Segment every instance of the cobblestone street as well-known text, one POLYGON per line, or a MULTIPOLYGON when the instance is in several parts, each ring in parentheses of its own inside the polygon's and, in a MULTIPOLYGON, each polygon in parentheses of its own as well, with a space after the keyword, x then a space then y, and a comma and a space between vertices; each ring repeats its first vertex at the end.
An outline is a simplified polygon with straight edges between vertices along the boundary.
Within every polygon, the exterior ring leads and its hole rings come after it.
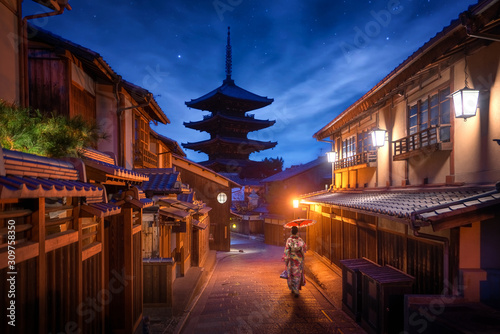
POLYGON ((281 259, 283 247, 266 245, 259 241, 233 237, 232 250, 228 253, 218 253, 218 262, 210 279, 183 327, 182 333, 347 333, 364 333, 364 331, 324 296, 314 283, 308 280, 299 297, 295 298, 288 289, 285 279, 281 279, 279 275, 285 267, 281 259))

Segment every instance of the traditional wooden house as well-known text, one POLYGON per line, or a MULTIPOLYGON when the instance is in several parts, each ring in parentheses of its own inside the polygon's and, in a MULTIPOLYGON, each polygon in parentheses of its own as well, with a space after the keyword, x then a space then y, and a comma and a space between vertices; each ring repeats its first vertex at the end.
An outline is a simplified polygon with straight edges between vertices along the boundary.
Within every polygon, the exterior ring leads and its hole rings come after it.
POLYGON ((172 163, 176 170, 181 173, 183 181, 189 184, 191 188, 195 191, 197 199, 201 201, 211 208, 208 214, 210 220, 209 231, 209 237, 210 249, 215 250, 230 251, 230 232, 231 210, 231 189, 237 187, 241 187, 239 184, 199 164, 193 162, 181 156, 173 154, 172 157, 172 163))
POLYGON ((28 20, 45 18, 51 16, 63 14, 64 11, 72 9, 68 1, 56 0, 45 1, 41 0, 32 0, 52 10, 45 12, 39 12, 33 15, 23 16, 22 9, 22 0, 8 0, 0 2, 0 59, 2 59, 0 66, 0 99, 13 104, 26 107, 29 103, 28 98, 27 54, 27 42, 26 40, 28 33, 26 32, 28 20))
MULTIPOLYGON (((96 166, 87 168, 81 160, 62 161, 3 149, 1 153, 0 179, 2 228, 1 277, 6 280, 14 275, 16 281, 14 290, 17 327, 4 327, 6 333, 13 328, 22 332, 59 332, 72 331, 95 332, 133 332, 142 318, 142 263, 140 237, 140 209, 148 203, 138 192, 129 192, 119 197, 120 201, 107 201, 106 183, 126 182, 141 183, 144 177, 115 166, 103 165, 100 174, 108 180, 95 183, 96 177, 85 178, 96 166)), ((8 298, 2 298, 2 304, 7 308, 8 298)))
MULTIPOLYGON (((500 303, 500 262, 497 256, 500 252, 500 177, 500 148, 498 144, 500 121, 500 88, 498 70, 500 66, 500 1, 486 0, 473 6, 421 47, 373 88, 314 135, 319 140, 330 139, 337 156, 334 168, 333 188, 329 191, 304 196, 301 201, 310 217, 319 222, 309 229, 309 248, 338 267, 343 259, 367 258, 381 265, 390 265, 414 277, 413 293, 441 294, 498 307, 500 303), (378 129, 386 130, 380 147, 369 137, 378 129), (480 98, 477 104, 468 102, 470 94, 480 98), (452 93, 463 94, 461 100, 453 101, 452 93), (462 110, 470 105, 472 112, 462 110)), ((430 325, 422 314, 414 314, 413 326, 421 320, 430 325)), ((443 316, 451 307, 447 307, 433 316, 443 316)), ((421 329, 410 326, 409 333, 421 329)))
MULTIPOLYGON (((123 291, 105 307, 106 320, 104 330, 109 331, 134 332, 142 319, 142 209, 153 204, 137 186, 148 180, 147 176, 132 170, 133 167, 143 167, 154 168, 158 167, 158 154, 166 150, 166 146, 158 144, 149 127, 150 122, 169 123, 168 119, 147 90, 121 79, 97 53, 75 44, 42 29, 31 27, 29 50, 30 104, 44 112, 54 112, 71 117, 79 115, 88 121, 98 123, 108 134, 109 138, 98 143, 97 150, 88 148, 84 153, 83 163, 74 162, 89 181, 102 186, 107 200, 120 208, 120 214, 104 214, 105 223, 103 248, 104 256, 103 261, 105 280, 112 280, 110 272, 122 272, 133 280, 123 291)), ((96 214, 96 207, 90 212, 96 214)))

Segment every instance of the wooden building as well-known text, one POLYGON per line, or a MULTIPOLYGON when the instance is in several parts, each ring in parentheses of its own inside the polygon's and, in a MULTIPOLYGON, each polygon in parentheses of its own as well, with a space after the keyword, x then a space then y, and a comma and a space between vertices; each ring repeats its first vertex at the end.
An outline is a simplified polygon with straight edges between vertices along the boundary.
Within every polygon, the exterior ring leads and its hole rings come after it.
MULTIPOLYGON (((92 331, 132 333, 138 328, 142 319, 142 209, 153 204, 138 187, 149 178, 131 169, 135 167, 158 167, 158 154, 168 149, 165 145, 158 144, 156 137, 151 135, 149 123, 153 121, 167 124, 169 120, 148 91, 120 78, 102 58, 99 54, 39 28, 29 27, 34 30, 29 35, 29 98, 31 106, 48 113, 53 112, 70 117, 81 116, 88 121, 96 123, 107 132, 109 140, 100 141, 95 149, 86 149, 83 161, 71 160, 85 179, 102 187, 105 201, 121 208, 119 212, 108 207, 85 206, 83 211, 100 217, 104 222, 101 257, 96 265, 102 267, 88 273, 88 279, 96 279, 95 275, 102 276, 102 280, 111 288, 117 278, 112 275, 122 274, 130 281, 100 312, 105 315, 103 323, 92 331), (98 214, 101 209, 105 212, 98 214)), ((50 312, 49 319, 56 317, 56 313, 50 312)))
POLYGON ((47 8, 47 12, 39 12, 33 15, 23 16, 22 7, 22 0, 6 0, 0 2, 0 60, 0 76, 2 79, 0 82, 0 99, 8 103, 24 107, 29 106, 27 66, 27 49, 26 36, 28 35, 26 31, 27 27, 26 23, 34 19, 41 19, 50 16, 59 15, 63 14, 65 10, 71 10, 71 5, 67 2, 51 0, 53 1, 32 0, 47 8))
POLYGON ((158 155, 165 146, 159 145, 150 127, 151 122, 166 124, 170 122, 157 103, 150 92, 121 78, 98 53, 76 44, 41 28, 30 26, 29 53, 29 86, 30 106, 48 113, 53 112, 70 117, 79 116, 98 125, 108 136, 108 140, 101 140, 95 148, 102 152, 108 152, 114 157, 117 164, 127 169, 140 168, 158 168, 158 155))
POLYGON ((235 187, 241 187, 239 184, 203 166, 178 155, 172 155, 172 163, 176 170, 181 173, 183 182, 187 182, 195 192, 198 199, 212 209, 207 213, 210 219, 209 232, 209 237, 210 249, 215 250, 226 251, 230 251, 230 231, 231 209, 231 189, 235 187))
MULTIPOLYGON (((500 262, 497 256, 500 252, 500 149, 497 143, 500 120, 500 90, 498 70, 500 66, 500 1, 486 0, 472 7, 426 43, 363 96, 314 134, 318 140, 329 139, 338 158, 334 165, 333 188, 329 191, 302 196, 301 204, 318 223, 309 229, 309 248, 338 267, 343 259, 367 258, 381 265, 390 265, 414 277, 413 293, 444 295, 496 307, 500 307, 500 262), (478 105, 472 105, 474 114, 465 121, 459 114, 463 109, 453 102, 450 94, 463 88, 464 84, 478 90, 478 105), (383 146, 377 148, 370 136, 377 129, 386 129, 383 146)), ((421 318, 430 326, 421 314, 414 314, 413 324, 421 318)), ((407 332, 416 333, 418 329, 407 323, 407 332)), ((454 310, 447 305, 445 312, 454 310)))
POLYGON ((205 131, 210 134, 210 139, 194 143, 183 143, 183 147, 208 154, 208 160, 199 163, 217 172, 235 172, 239 173, 246 168, 258 168, 258 163, 249 159, 250 154, 275 147, 277 143, 254 140, 247 138, 248 133, 272 126, 276 121, 254 119, 254 115, 246 114, 248 112, 262 108, 271 104, 273 100, 247 91, 236 85, 231 77, 232 71, 232 56, 229 29, 228 33, 226 51, 226 78, 221 86, 202 96, 186 103, 187 107, 205 111, 210 111, 210 115, 204 117, 202 121, 183 123, 186 127, 200 131, 205 131))
MULTIPOLYGON (((109 202, 107 196, 113 194, 106 188, 110 183, 114 188, 118 183, 129 185, 141 183, 144 179, 143 175, 127 171, 122 168, 87 159, 88 166, 81 160, 62 161, 3 149, 0 170, 1 211, 2 223, 1 276, 5 280, 15 274, 16 280, 16 331, 38 333, 75 331, 90 332, 133 332, 142 319, 142 282, 141 231, 141 209, 151 203, 136 191, 131 190, 121 193, 113 193, 115 200, 109 202), (14 267, 8 266, 8 240, 14 241, 14 267), (11 234, 9 226, 13 226, 15 233, 11 234)), ((6 294, 1 303, 6 310, 9 301, 6 294)), ((5 326, 3 332, 9 332, 13 327, 5 326)))

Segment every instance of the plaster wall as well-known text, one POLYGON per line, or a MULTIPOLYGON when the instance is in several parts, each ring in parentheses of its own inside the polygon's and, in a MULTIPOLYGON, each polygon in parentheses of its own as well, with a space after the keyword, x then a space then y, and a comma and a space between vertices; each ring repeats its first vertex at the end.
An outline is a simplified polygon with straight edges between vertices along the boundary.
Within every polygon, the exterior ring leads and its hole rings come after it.
MULTIPOLYGON (((500 137, 500 43, 493 43, 468 57, 469 87, 480 89, 479 106, 475 117, 471 117, 464 121, 460 119, 455 119, 455 138, 454 142, 455 158, 455 171, 456 181, 470 183, 492 183, 500 180, 500 147, 492 140, 500 137)), ((465 64, 463 60, 455 64, 455 90, 464 87, 465 78, 464 69, 465 64)))
POLYGON ((124 163, 124 167, 128 169, 133 169, 133 162, 134 157, 133 153, 134 133, 134 120, 133 122, 134 116, 133 109, 127 109, 122 112, 123 122, 122 121, 123 126, 122 131, 125 132, 121 135, 124 137, 123 154, 124 163))
POLYGON ((14 0, 8 0, 0 2, 0 91, 0 99, 10 103, 20 104, 20 73, 19 54, 20 40, 18 34, 18 25, 17 12, 21 10, 18 6, 18 1, 14 0))
POLYGON ((98 150, 105 152, 113 152, 117 158, 119 155, 119 135, 118 128, 119 126, 116 112, 117 110, 117 104, 114 92, 114 88, 110 85, 97 85, 96 100, 96 121, 101 130, 107 134, 108 138, 104 140, 100 140, 98 144, 98 150))

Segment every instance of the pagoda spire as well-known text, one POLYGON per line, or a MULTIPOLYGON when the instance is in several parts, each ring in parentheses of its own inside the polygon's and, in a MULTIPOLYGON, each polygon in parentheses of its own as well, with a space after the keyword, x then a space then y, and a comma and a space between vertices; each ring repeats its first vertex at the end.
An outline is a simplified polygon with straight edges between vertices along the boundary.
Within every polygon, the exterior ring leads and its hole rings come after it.
POLYGON ((232 50, 230 42, 230 27, 228 26, 227 44, 226 47, 226 58, 225 62, 226 78, 224 81, 230 82, 232 81, 231 77, 232 71, 232 50))

